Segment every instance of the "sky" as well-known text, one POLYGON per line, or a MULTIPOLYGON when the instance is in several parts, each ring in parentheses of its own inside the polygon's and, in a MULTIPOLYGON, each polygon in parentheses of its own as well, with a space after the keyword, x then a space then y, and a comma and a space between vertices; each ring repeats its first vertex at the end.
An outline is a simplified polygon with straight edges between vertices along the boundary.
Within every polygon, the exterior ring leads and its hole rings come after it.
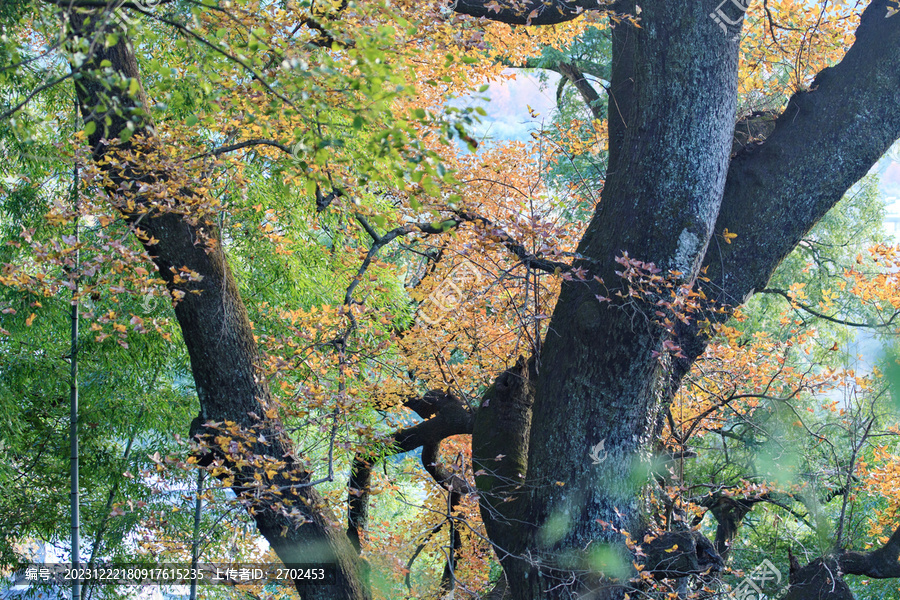
POLYGON ((900 238, 900 144, 896 144, 870 171, 880 175, 880 190, 887 203, 887 216, 885 224, 887 230, 900 238))
POLYGON ((556 105, 555 96, 559 75, 552 72, 545 72, 546 82, 542 82, 536 74, 526 73, 521 70, 505 70, 504 74, 515 74, 515 79, 508 80, 504 79, 491 82, 487 91, 477 96, 485 97, 488 101, 478 101, 472 96, 455 100, 451 104, 458 107, 481 106, 488 113, 470 134, 480 142, 488 140, 511 140, 524 141, 530 138, 530 132, 538 128, 542 119, 549 120, 556 105), (538 114, 537 119, 530 117, 529 106, 538 114))

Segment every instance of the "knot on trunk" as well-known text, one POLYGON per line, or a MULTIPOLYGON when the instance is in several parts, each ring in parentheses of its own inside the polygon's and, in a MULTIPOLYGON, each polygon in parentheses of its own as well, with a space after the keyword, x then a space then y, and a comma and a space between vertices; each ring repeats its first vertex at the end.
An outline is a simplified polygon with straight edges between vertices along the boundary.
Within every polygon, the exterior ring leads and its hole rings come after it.
POLYGON ((760 144, 771 134, 774 129, 778 113, 774 111, 755 111, 752 113, 742 118, 736 123, 732 148, 731 155, 734 156, 743 151, 752 147, 760 144))

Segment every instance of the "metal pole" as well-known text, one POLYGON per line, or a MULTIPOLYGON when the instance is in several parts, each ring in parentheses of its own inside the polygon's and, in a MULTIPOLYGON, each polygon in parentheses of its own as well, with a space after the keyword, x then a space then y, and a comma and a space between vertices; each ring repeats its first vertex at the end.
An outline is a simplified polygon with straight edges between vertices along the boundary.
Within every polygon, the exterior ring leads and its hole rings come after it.
MULTIPOLYGON (((198 470, 197 493, 195 502, 194 521, 192 544, 192 564, 191 562, 192 575, 196 575, 196 571, 198 567, 199 554, 200 530, 202 505, 203 483, 205 472, 202 468, 198 470)), ((197 596, 197 579, 196 576, 191 579, 190 594, 189 600, 196 600, 197 596)))
MULTIPOLYGON (((70 498, 71 504, 71 560, 73 569, 79 568, 79 525, 80 521, 79 500, 79 456, 78 433, 78 403, 79 399, 78 378, 78 321, 79 315, 78 284, 80 261, 78 219, 79 221, 79 176, 77 163, 74 170, 73 192, 75 217, 74 232, 75 245, 74 264, 74 286, 72 294, 71 317, 70 385, 70 466, 71 488, 70 498)), ((81 581, 76 577, 72 583, 72 600, 81 600, 81 581)))

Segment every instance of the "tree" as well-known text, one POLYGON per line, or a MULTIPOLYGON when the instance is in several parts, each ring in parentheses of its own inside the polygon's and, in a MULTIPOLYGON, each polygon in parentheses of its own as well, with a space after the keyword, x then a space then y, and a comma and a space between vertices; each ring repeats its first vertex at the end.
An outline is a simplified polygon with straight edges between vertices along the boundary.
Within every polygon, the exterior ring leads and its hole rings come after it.
MULTIPOLYGON (((666 424, 667 410, 691 368, 708 347, 710 332, 702 323, 721 324, 768 281, 780 263, 900 135, 896 83, 900 30, 886 0, 872 0, 861 14, 855 37, 843 57, 790 97, 765 139, 732 155, 739 94, 740 11, 726 22, 709 17, 720 8, 711 3, 504 3, 461 0, 450 8, 463 15, 533 27, 567 22, 600 9, 621 15, 611 28, 607 167, 601 198, 568 263, 540 255, 486 218, 447 198, 433 220, 402 219, 390 230, 370 204, 351 214, 371 240, 337 317, 349 323, 341 336, 317 342, 334 348, 339 393, 347 396, 350 340, 359 337, 363 314, 356 312, 355 290, 381 249, 403 235, 438 236, 467 224, 523 264, 528 272, 565 272, 549 323, 535 326, 529 355, 498 375, 476 406, 452 395, 425 395, 405 401, 424 421, 391 436, 395 451, 424 447, 432 457, 445 437, 471 431, 473 460, 485 529, 499 556, 511 598, 625 597, 629 542, 647 529, 642 497, 666 424), (602 441, 606 460, 591 461, 590 453, 602 441)), ((131 39, 104 2, 58 2, 66 28, 63 37, 88 146, 99 171, 97 182, 134 232, 172 296, 201 406, 191 433, 234 424, 247 441, 238 451, 210 447, 204 458, 239 496, 259 489, 257 475, 279 490, 279 495, 259 494, 250 509, 260 530, 284 562, 332 562, 338 565, 337 585, 329 590, 297 586, 309 598, 365 598, 367 592, 357 533, 365 523, 366 479, 377 457, 361 453, 351 478, 350 537, 331 525, 304 457, 298 456, 277 411, 245 303, 224 252, 224 232, 212 217, 220 207, 205 194, 216 185, 199 162, 185 161, 152 114, 138 65, 141 38, 131 39)), ((311 5, 302 24, 306 44, 333 49, 311 81, 271 74, 274 65, 293 59, 266 35, 285 42, 283 14, 262 32, 241 23, 213 30, 215 11, 188 2, 183 7, 198 26, 163 15, 154 16, 220 60, 241 74, 218 82, 274 102, 286 125, 297 115, 294 155, 303 164, 305 189, 323 211, 345 195, 397 190, 415 208, 438 186, 456 181, 434 165, 442 157, 414 135, 427 125, 474 146, 463 121, 434 120, 421 108, 407 121, 379 105, 329 113, 321 99, 340 94, 339 82, 363 96, 383 98, 371 83, 396 84, 377 63, 384 13, 341 5, 322 12, 311 5), (355 57, 350 77, 326 80, 327 69, 342 70, 341 54, 355 57), (370 38, 348 36, 347 27, 363 23, 370 38), (332 131, 359 130, 361 140, 345 140, 332 131), (292 98, 306 93, 320 103, 300 106, 292 98), (234 48, 214 40, 235 37, 234 48)), ((845 552, 806 567, 787 597, 811 597, 799 583, 820 579, 831 559, 847 573, 892 578, 895 540, 868 554, 845 552)), ((234 130, 221 129, 212 157, 254 145, 290 152, 288 144, 266 139, 271 123, 262 123, 259 136, 234 142, 234 130)), ((570 63, 556 66, 583 94, 589 93, 570 63)), ((435 479, 454 492, 453 477, 425 459, 435 479)), ((433 11, 437 31, 464 26, 433 11)), ((692 575, 710 566, 681 553, 692 575)), ((222 99, 211 91, 191 100, 209 107, 222 99)), ((122 9, 147 16, 145 5, 124 3, 122 9)), ((782 22, 766 23, 776 46, 782 22)), ((400 90, 383 102, 413 103, 400 90)), ((662 576, 672 571, 657 560, 650 570, 662 576)), ((692 536, 695 559, 706 546, 692 536)), ((548 294, 534 283, 534 298, 548 294)), ((4 113, 14 115, 27 100, 4 113)))
MULTIPOLYGON (((865 141, 853 142, 837 132, 863 112, 891 103, 892 91, 867 86, 848 111, 848 100, 834 87, 843 77, 856 78, 865 64, 877 78, 876 54, 896 31, 885 17, 886 7, 873 2, 863 15, 854 45, 839 64, 820 73, 808 90, 794 95, 763 145, 730 159, 737 94, 737 43, 704 25, 708 7, 643 7, 641 30, 615 28, 611 96, 622 109, 610 119, 610 164, 600 205, 578 249, 583 265, 607 284, 616 280, 616 258, 624 251, 693 281, 704 267, 709 281, 700 285, 706 297, 734 307, 763 287, 775 268, 810 228, 895 140, 897 130, 861 133, 865 141), (741 231, 737 240, 706 257, 711 238, 729 231, 741 231), (816 148, 849 148, 845 142, 856 150, 837 166, 816 148), (835 130, 828 131, 816 125, 825 113, 835 130)), ((525 564, 506 567, 516 594, 526 597, 564 597, 569 591, 547 592, 553 585, 554 556, 562 549, 586 548, 592 541, 611 538, 600 521, 628 531, 640 530, 639 494, 630 477, 631 461, 650 447, 662 427, 663 409, 681 378, 705 346, 704 338, 692 325, 678 326, 673 340, 686 357, 675 357, 671 375, 655 360, 669 334, 647 322, 635 326, 634 314, 616 300, 598 305, 596 295, 611 296, 597 281, 564 283, 536 369, 531 423, 540 423, 519 438, 528 450, 528 480, 548 482, 561 472, 569 476, 564 493, 551 485, 538 485, 527 502, 526 522, 543 523, 556 512, 573 512, 571 529, 547 549, 547 571, 525 564), (603 439, 612 459, 596 467, 584 460, 584 450, 603 439)), ((512 551, 517 555, 535 542, 526 541, 512 551)))

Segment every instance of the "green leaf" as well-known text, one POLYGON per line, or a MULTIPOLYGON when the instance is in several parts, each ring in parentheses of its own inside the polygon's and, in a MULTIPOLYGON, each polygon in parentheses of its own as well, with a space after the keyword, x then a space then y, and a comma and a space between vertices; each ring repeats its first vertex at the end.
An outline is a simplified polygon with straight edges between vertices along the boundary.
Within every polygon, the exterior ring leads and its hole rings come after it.
POLYGON ((97 126, 95 121, 90 121, 85 125, 84 129, 85 133, 89 136, 93 134, 96 130, 97 126))
POLYGON ((195 115, 189 115, 185 121, 185 124, 190 127, 195 126, 199 121, 198 117, 195 115))

